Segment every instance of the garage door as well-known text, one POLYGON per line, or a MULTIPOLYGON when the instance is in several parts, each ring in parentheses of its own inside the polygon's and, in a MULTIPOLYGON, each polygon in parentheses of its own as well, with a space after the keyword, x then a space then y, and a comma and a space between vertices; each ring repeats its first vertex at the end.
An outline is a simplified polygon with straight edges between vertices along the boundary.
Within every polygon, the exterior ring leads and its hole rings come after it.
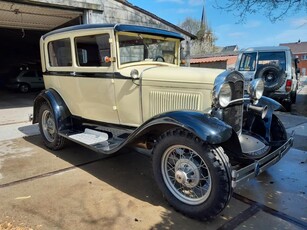
POLYGON ((49 31, 60 26, 69 22, 81 16, 83 12, 72 10, 60 9, 48 7, 37 6, 3 1, 0 1, 0 27, 24 29, 39 30, 49 31))
MULTIPOLYGON (((0 85, 0 101, 6 101, 6 98, 3 98, 3 91, 7 90, 7 84, 13 85, 13 89, 22 87, 25 83, 17 82, 17 76, 26 70, 40 71, 39 39, 43 34, 60 27, 73 25, 81 23, 81 17, 83 13, 83 10, 70 9, 65 9, 48 6, 35 5, 31 4, 25 4, 7 1, 0 1, 0 85)), ((32 88, 34 87, 30 84, 26 84, 32 88)))

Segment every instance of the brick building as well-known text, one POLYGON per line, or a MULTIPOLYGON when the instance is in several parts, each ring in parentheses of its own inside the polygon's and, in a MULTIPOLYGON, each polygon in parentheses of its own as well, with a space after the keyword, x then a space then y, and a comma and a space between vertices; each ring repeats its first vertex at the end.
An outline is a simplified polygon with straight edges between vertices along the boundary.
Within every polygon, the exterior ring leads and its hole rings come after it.
POLYGON ((307 42, 299 42, 301 41, 294 43, 284 43, 279 45, 282 46, 286 46, 290 48, 294 56, 299 58, 300 62, 298 65, 301 71, 301 75, 304 76, 306 76, 307 74, 307 42))

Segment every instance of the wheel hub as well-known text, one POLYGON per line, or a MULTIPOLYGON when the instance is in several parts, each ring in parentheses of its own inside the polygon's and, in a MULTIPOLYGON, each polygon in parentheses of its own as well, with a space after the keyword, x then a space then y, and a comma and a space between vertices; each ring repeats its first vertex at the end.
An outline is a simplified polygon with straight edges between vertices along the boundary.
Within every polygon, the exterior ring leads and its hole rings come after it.
POLYGON ((54 119, 51 119, 49 118, 46 123, 47 123, 47 127, 48 131, 50 134, 54 134, 55 132, 55 124, 53 120, 54 119))
POLYGON ((178 183, 183 185, 188 188, 192 188, 198 185, 198 184, 200 180, 199 170, 197 166, 192 160, 186 159, 181 159, 179 160, 178 160, 175 166, 175 178, 178 183))

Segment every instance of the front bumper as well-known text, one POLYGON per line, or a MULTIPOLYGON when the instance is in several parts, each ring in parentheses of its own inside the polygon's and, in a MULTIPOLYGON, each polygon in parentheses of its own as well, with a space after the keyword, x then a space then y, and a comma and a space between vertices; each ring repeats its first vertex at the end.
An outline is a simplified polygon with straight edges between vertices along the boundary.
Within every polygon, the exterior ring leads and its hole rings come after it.
POLYGON ((240 184, 241 184, 257 176, 271 166, 278 162, 288 151, 292 146, 293 144, 294 136, 294 132, 293 132, 287 142, 273 152, 267 155, 263 158, 259 160, 255 161, 255 162, 240 169, 236 170, 232 170, 232 186, 233 188, 240 184))

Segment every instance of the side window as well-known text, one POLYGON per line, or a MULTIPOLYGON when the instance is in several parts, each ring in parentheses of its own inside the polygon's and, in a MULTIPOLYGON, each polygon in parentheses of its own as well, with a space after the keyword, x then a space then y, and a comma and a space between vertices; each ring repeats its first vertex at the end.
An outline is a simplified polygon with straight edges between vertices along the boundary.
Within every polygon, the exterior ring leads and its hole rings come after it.
POLYGON ((71 66, 72 66, 72 62, 71 49, 70 40, 68 39, 62 39, 60 40, 53 41, 49 43, 48 44, 49 62, 50 66, 54 67, 71 66))
POLYGON ((30 78, 36 77, 36 75, 35 71, 28 71, 24 73, 23 76, 23 77, 30 78))
POLYGON ((242 56, 239 68, 239 71, 255 71, 256 58, 256 54, 258 53, 243 53, 242 56))
POLYGON ((108 34, 105 34, 101 35, 96 35, 77 37, 75 39, 76 52, 77 56, 76 58, 78 67, 79 66, 106 66, 106 67, 111 65, 110 58, 111 53, 110 50, 109 36, 108 34))

